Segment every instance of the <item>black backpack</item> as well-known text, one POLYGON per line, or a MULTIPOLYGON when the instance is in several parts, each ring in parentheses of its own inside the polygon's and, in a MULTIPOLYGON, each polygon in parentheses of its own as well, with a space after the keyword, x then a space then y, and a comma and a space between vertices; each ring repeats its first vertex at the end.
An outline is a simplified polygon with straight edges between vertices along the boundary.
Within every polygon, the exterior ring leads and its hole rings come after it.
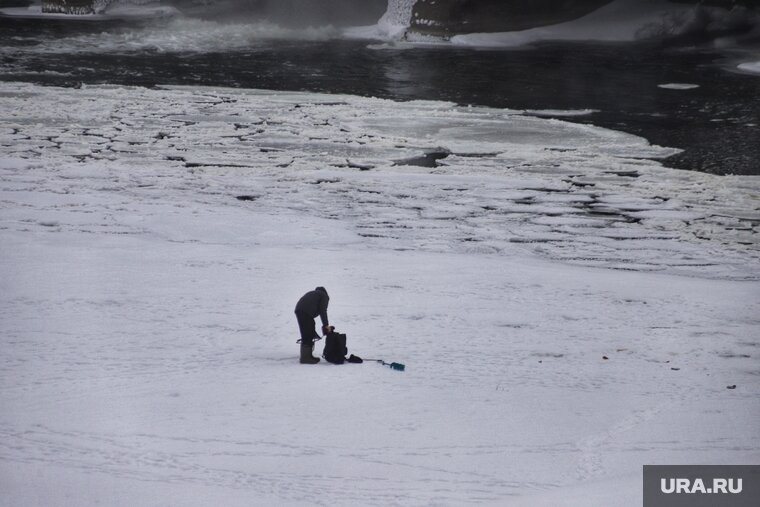
POLYGON ((323 353, 324 360, 334 364, 343 364, 346 360, 347 349, 346 344, 346 335, 333 331, 332 331, 325 336, 325 345, 323 353))

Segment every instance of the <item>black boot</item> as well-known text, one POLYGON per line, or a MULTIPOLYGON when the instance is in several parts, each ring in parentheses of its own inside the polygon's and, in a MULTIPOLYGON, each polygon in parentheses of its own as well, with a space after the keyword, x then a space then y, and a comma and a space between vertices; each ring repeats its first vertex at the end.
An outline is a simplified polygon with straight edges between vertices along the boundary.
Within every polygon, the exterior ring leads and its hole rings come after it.
POLYGON ((313 351, 313 342, 301 342, 300 364, 316 364, 320 362, 320 359, 317 357, 313 357, 312 353, 313 351))

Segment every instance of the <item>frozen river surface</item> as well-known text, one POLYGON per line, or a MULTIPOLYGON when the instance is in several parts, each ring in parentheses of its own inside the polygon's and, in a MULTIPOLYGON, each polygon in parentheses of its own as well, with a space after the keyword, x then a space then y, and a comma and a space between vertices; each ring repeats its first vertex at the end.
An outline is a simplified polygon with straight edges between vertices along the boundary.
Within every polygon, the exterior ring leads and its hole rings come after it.
POLYGON ((465 505, 640 505, 642 464, 751 464, 760 460, 760 371, 758 364, 760 309, 759 181, 753 176, 721 176, 666 168, 659 161, 676 152, 633 135, 505 110, 431 101, 401 102, 344 95, 189 87, 133 88, 86 85, 77 89, 2 82, 0 99, 0 505, 465 505), (406 363, 403 374, 376 364, 298 366, 294 302, 317 284, 329 288, 331 321, 349 336, 349 353, 406 363))
POLYGON ((756 60, 757 50, 721 50, 696 46, 669 46, 656 42, 630 44, 594 43, 543 43, 514 48, 481 50, 440 44, 402 45, 380 41, 347 39, 337 28, 288 29, 263 22, 240 20, 224 23, 187 17, 141 26, 116 24, 104 27, 92 23, 6 19, 0 17, 0 80, 71 86, 81 83, 104 83, 148 86, 174 84, 341 93, 398 100, 433 99, 473 105, 524 110, 582 110, 588 113, 572 119, 640 135, 655 144, 683 149, 664 163, 672 167, 722 174, 760 174, 760 77, 739 70, 739 63, 756 60))

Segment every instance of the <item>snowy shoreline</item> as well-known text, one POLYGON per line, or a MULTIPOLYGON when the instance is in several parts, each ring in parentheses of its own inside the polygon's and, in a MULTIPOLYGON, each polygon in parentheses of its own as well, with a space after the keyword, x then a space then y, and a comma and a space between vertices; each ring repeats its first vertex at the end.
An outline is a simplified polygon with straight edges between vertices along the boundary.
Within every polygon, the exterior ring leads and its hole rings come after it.
POLYGON ((399 102, 342 95, 194 87, 137 88, 112 86, 61 88, 0 82, 0 331, 3 367, 0 372, 0 476, 4 501, 14 505, 55 505, 63 498, 80 506, 164 503, 188 505, 403 505, 480 503, 506 505, 641 505, 641 465, 758 462, 758 284, 760 257, 757 177, 723 177, 666 168, 657 161, 675 152, 628 134, 510 111, 429 101, 399 102), (331 292, 330 320, 349 336, 349 352, 405 362, 403 374, 374 364, 298 366, 293 304, 302 293, 320 284, 331 292))
POLYGON ((123 5, 117 5, 103 12, 89 14, 43 13, 41 5, 31 5, 27 7, 8 7, 0 9, 0 17, 20 19, 29 19, 71 21, 89 21, 140 20, 153 20, 178 16, 180 12, 171 6, 149 5, 138 6, 127 4, 123 5))

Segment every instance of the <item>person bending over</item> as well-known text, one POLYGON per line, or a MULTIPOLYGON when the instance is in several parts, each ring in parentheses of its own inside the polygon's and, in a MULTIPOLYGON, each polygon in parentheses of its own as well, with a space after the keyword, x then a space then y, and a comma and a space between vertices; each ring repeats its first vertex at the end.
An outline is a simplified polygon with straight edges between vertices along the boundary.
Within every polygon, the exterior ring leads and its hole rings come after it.
POLYGON ((308 292, 301 297, 297 303, 295 309, 295 313, 298 324, 301 337, 299 341, 301 345, 300 352, 300 364, 314 364, 319 363, 320 359, 312 355, 313 351, 314 341, 320 339, 315 327, 315 319, 319 315, 322 325, 322 334, 325 335, 332 329, 328 322, 327 310, 329 303, 329 295, 324 287, 317 287, 315 290, 308 292))

